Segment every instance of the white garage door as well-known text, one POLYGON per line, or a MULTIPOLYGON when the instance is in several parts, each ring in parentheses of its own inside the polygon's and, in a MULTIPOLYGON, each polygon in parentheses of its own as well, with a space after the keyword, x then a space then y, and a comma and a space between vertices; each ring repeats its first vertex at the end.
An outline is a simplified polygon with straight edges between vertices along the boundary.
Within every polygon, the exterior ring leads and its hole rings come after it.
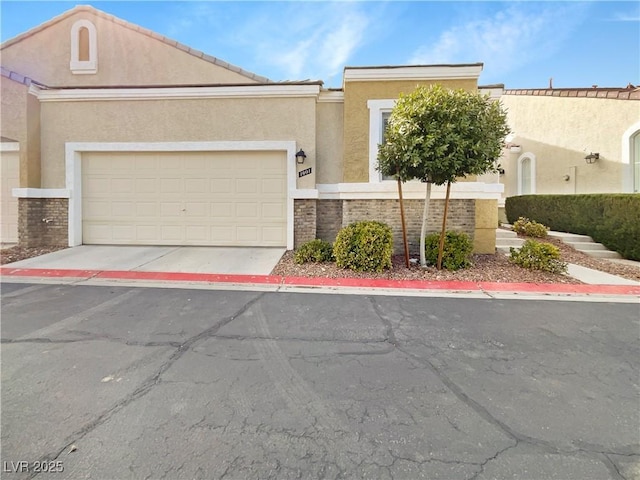
POLYGON ((19 152, 15 151, 6 151, 0 153, 1 163, 0 167, 1 189, 1 198, 0 241, 3 243, 17 243, 18 239, 18 199, 12 196, 12 190, 19 187, 19 152))
POLYGON ((286 204, 287 192, 285 152, 102 152, 82 154, 82 190, 83 243, 88 244, 200 245, 231 246, 286 246, 286 204))

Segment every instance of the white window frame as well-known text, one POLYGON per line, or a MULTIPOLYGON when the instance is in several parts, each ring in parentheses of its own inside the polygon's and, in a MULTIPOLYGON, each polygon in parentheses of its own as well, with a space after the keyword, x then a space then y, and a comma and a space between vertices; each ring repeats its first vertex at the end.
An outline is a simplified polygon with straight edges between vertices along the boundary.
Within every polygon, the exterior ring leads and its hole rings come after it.
POLYGON ((395 105, 397 99, 381 99, 377 100, 367 100, 367 106, 369 109, 369 183, 380 183, 387 180, 383 180, 381 174, 376 168, 377 164, 378 144, 381 143, 383 135, 383 113, 391 111, 395 105))
POLYGON ((70 69, 73 74, 93 74, 97 73, 97 35, 95 26, 90 20, 82 19, 75 22, 71 28, 71 52, 70 69), (80 48, 79 33, 82 28, 87 28, 89 35, 89 60, 83 61, 79 59, 80 48))
POLYGON ((526 152, 520 156, 517 161, 517 195, 523 195, 522 190, 522 166, 525 159, 529 159, 531 166, 531 181, 530 183, 531 191, 529 194, 536 194, 536 156, 530 152, 526 152))
POLYGON ((622 144, 621 149, 622 155, 622 163, 627 166, 622 169, 622 192, 632 192, 639 187, 633 183, 635 183, 634 160, 634 138, 636 135, 640 135, 640 122, 636 122, 625 131, 622 137, 622 144))

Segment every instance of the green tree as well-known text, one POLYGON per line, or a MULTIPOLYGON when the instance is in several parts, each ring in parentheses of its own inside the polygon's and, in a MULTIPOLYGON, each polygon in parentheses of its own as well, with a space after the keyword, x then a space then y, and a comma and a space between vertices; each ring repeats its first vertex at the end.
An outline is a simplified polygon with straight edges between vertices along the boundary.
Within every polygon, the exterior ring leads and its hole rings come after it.
MULTIPOLYGON (((489 97, 462 90, 449 90, 437 84, 429 87, 419 86, 415 91, 400 96, 391 114, 386 130, 384 143, 379 146, 378 169, 382 174, 395 176, 399 183, 418 178, 426 182, 426 193, 420 244, 420 255, 421 265, 426 266, 424 242, 431 194, 431 184, 447 185, 443 223, 440 241, 442 251, 451 183, 462 177, 481 174, 496 170, 496 161, 500 156, 505 136, 509 133, 505 112, 499 103, 491 101, 489 97)), ((441 253, 438 262, 438 268, 441 269, 441 253)))

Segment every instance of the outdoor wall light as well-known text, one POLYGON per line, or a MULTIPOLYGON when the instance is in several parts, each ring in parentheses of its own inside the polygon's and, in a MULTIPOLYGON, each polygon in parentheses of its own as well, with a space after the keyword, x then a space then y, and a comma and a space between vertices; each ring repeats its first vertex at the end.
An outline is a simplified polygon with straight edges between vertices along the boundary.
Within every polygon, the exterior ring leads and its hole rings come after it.
POLYGON ((594 153, 593 152, 591 153, 585 157, 584 157, 587 164, 594 164, 599 158, 599 154, 598 152, 594 153))
POLYGON ((303 164, 307 156, 306 156, 305 152, 301 149, 295 154, 296 162, 298 164, 303 164))

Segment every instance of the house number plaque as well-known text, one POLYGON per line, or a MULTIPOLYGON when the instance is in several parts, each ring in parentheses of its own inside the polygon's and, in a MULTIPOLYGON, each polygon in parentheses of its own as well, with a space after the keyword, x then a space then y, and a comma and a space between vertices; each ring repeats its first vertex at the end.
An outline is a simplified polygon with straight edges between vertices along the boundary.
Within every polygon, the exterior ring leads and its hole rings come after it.
POLYGON ((308 168, 307 168, 298 172, 298 176, 301 177, 308 175, 312 173, 312 168, 310 167, 308 168))

